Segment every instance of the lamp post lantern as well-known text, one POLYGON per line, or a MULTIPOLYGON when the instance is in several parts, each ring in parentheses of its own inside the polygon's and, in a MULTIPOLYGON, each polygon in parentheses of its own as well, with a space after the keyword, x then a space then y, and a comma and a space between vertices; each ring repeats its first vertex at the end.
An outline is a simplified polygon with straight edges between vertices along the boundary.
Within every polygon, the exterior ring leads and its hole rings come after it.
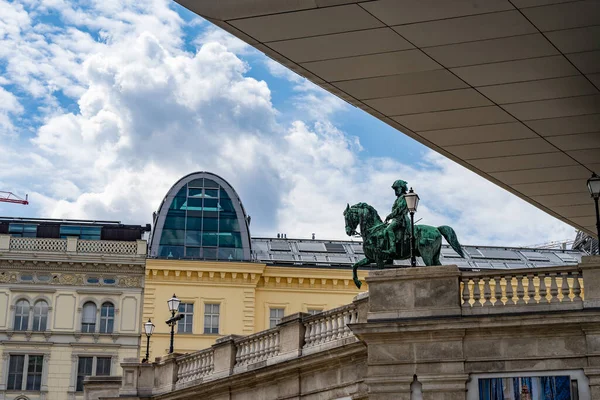
MULTIPOLYGON (((599 209, 600 189, 600 176, 593 172, 592 177, 590 177, 587 182, 587 186, 591 196, 594 199, 595 203, 596 219, 596 223, 598 239, 600 242, 600 213, 599 209)), ((600 245, 597 252, 600 254, 600 245)))
POLYGON ((170 341, 169 354, 173 353, 174 349, 174 328, 176 324, 183 316, 183 313, 176 317, 175 316, 179 308, 180 301, 174 293, 172 298, 167 301, 169 310, 171 313, 171 318, 165 322, 171 327, 170 341))
POLYGON ((410 188, 409 192, 404 195, 405 200, 411 217, 411 239, 410 243, 411 255, 411 266, 416 268, 416 260, 415 251, 416 245, 415 241, 414 224, 414 214, 417 210, 418 205, 419 201, 419 197, 417 193, 414 192, 412 188, 410 188))
POLYGON ((146 362, 149 362, 149 352, 150 338, 153 333, 155 326, 151 321, 150 318, 144 325, 144 330, 147 337, 147 341, 146 358, 145 356, 146 362))

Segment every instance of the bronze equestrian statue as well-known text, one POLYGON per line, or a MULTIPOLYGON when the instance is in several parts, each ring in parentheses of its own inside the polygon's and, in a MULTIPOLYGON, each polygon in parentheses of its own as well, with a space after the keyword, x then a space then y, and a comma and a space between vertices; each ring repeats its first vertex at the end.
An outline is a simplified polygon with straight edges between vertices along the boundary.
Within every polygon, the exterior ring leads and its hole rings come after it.
MULTIPOLYGON (((356 235, 358 227, 363 241, 364 258, 353 265, 353 280, 357 287, 361 288, 361 283, 357 276, 357 268, 374 262, 381 269, 387 264, 393 264, 393 260, 402 260, 410 258, 410 221, 408 217, 408 210, 404 196, 407 191, 407 182, 398 179, 392 186, 397 197, 392 208, 392 212, 382 221, 376 210, 367 203, 358 203, 352 206, 347 205, 344 214, 346 235, 351 236, 356 235)), ((421 256, 426 266, 441 265, 439 258, 443 237, 460 256, 464 257, 462 248, 453 229, 448 226, 435 227, 426 225, 415 225, 415 256, 421 256)))

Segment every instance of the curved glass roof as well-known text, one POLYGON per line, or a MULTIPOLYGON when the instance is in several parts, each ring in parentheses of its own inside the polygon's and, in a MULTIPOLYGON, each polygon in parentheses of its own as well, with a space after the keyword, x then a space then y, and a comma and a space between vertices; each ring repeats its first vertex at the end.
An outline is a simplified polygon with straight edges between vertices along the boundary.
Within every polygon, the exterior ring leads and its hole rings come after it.
POLYGON ((164 199, 154 220, 154 229, 151 241, 150 256, 160 258, 219 260, 233 261, 250 260, 251 251, 248 219, 242 204, 235 190, 223 178, 208 172, 197 172, 181 178, 169 191, 164 199))

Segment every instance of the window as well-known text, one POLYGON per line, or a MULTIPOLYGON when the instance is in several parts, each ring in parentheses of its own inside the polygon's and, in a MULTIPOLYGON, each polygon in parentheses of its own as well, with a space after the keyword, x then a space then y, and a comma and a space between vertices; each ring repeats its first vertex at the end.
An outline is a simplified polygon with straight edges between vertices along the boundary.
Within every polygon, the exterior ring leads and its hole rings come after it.
POLYGON ((111 365, 111 357, 97 357, 96 362, 97 360, 96 367, 96 376, 108 376, 110 375, 111 365))
POLYGON ((30 303, 26 300, 19 300, 16 304, 15 310, 14 325, 14 331, 26 331, 28 328, 30 308, 30 303))
POLYGON ((114 305, 108 302, 102 303, 100 318, 100 333, 112 333, 114 326, 114 305))
POLYGON ((75 237, 84 240, 101 240, 101 231, 102 227, 98 226, 87 226, 65 225, 61 225, 59 235, 60 233, 60 238, 75 237))
POLYGON ((46 301, 40 300, 35 303, 33 311, 33 331, 45 331, 47 327, 48 309, 48 305, 46 301))
POLYGON ((43 360, 43 355, 10 355, 9 364, 9 369, 7 386, 7 390, 26 390, 39 391, 41 387, 43 360))
POLYGON ((84 333, 91 333, 95 332, 96 318, 97 306, 92 302, 88 302, 84 304, 82 312, 82 324, 81 331, 84 333))
POLYGON ((94 357, 79 357, 78 360, 77 378, 76 387, 76 391, 83 391, 83 381, 86 375, 87 377, 92 375, 94 357))
POLYGON ((20 224, 11 223, 9 226, 9 234, 14 237, 37 237, 37 225, 33 224, 20 224))
POLYGON ((244 219, 237 215, 233 202, 225 189, 213 180, 205 178, 191 180, 188 184, 184 184, 172 199, 166 214, 163 229, 158 240, 159 244, 158 255, 163 258, 175 258, 225 260, 242 260, 244 256, 242 234, 244 219))
POLYGON ((270 328, 274 328, 277 324, 279 324, 284 314, 284 309, 282 308, 271 308, 270 311, 270 318, 269 322, 270 328))
POLYGON ((183 315, 183 317, 178 323, 178 333, 192 333, 193 329, 193 304, 189 303, 180 303, 179 308, 179 313, 183 315))
POLYGON ((86 376, 110 376, 112 359, 111 357, 80 356, 78 359, 76 391, 80 392, 83 391, 83 381, 86 376))
POLYGON ((204 334, 219 334, 219 322, 220 304, 205 304, 204 325, 204 334))
POLYGON ((321 309, 309 309, 307 310, 308 314, 313 315, 319 314, 320 313, 324 311, 321 309))
POLYGON ((577 391, 577 380, 572 381, 570 376, 535 376, 531 377, 491 378, 478 380, 479 400, 514 400, 525 397, 525 393, 531 395, 527 398, 562 399, 573 399, 573 393, 577 391))

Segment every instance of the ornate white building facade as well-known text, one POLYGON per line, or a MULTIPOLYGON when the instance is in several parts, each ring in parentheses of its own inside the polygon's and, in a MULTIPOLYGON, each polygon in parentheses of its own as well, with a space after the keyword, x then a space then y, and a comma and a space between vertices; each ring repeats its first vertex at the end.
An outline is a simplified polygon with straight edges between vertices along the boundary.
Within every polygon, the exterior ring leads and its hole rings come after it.
MULTIPOLYGON (((0 396, 1 400, 58 400, 83 398, 83 376, 121 375, 120 363, 126 358, 139 355, 146 246, 145 240, 101 240, 100 234, 86 241, 85 228, 76 234, 55 238, 14 235, 14 223, 10 234, 0 234, 0 396)), ((93 231, 105 228, 92 224, 86 227, 93 231)), ((76 229, 70 224, 64 231, 76 229)), ((144 227, 137 227, 139 236, 144 227)))

